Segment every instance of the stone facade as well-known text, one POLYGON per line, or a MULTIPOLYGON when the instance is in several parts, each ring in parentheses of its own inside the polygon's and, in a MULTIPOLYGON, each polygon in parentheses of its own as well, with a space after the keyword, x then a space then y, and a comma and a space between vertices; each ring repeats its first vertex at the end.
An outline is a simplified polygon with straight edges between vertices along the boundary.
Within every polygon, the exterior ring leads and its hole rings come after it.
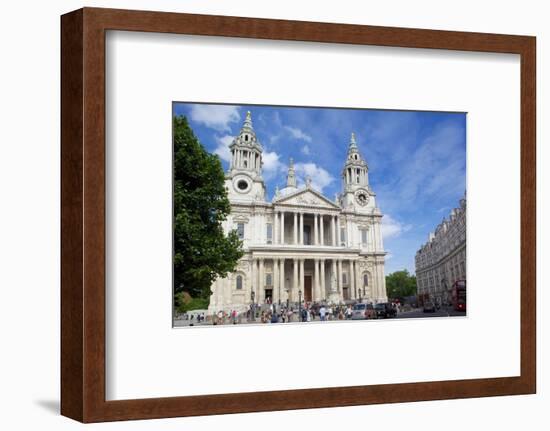
POLYGON ((452 285, 459 280, 466 280, 466 196, 460 200, 460 206, 452 210, 450 216, 442 221, 433 233, 430 233, 428 240, 417 252, 415 258, 415 263, 418 295, 421 301, 429 299, 439 304, 449 304, 452 300, 452 285))
POLYGON ((278 303, 297 304, 299 300, 309 302, 341 303, 349 301, 387 302, 384 270, 385 254, 380 229, 382 215, 375 203, 375 195, 369 185, 367 164, 360 154, 353 133, 342 172, 343 189, 334 202, 313 188, 309 177, 303 187, 297 187, 296 175, 291 158, 285 188, 277 189, 271 202, 266 201, 266 190, 262 175, 262 147, 253 129, 251 116, 249 111, 240 132, 230 146, 232 160, 226 176, 226 186, 232 210, 223 226, 226 233, 236 229, 243 242, 245 254, 239 262, 236 271, 223 278, 219 278, 213 283, 209 311, 229 310, 245 311, 251 304, 278 303))

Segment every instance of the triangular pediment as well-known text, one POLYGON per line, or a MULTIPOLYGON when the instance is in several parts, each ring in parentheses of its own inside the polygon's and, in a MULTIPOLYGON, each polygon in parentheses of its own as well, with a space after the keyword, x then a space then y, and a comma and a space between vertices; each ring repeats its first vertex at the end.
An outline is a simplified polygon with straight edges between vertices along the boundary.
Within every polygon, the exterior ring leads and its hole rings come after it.
POLYGON ((339 207, 320 193, 310 188, 299 190, 291 194, 281 197, 275 200, 274 204, 281 204, 308 207, 339 209, 339 207))

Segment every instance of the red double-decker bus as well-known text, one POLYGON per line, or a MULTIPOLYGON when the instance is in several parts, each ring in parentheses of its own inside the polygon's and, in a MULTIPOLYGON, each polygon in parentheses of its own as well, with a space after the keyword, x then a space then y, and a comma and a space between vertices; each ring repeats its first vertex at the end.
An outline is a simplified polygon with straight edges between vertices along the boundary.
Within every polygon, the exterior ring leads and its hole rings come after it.
POLYGON ((456 311, 466 311, 466 280, 457 280, 452 287, 452 296, 453 306, 456 311))

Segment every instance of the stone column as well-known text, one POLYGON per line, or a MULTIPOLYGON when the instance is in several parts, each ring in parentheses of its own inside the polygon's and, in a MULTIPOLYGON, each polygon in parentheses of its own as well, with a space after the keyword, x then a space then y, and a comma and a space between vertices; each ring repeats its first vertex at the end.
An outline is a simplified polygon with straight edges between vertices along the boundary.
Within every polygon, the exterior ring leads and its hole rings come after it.
POLYGON ((320 245, 324 245, 324 218, 322 214, 319 215, 320 219, 319 221, 320 223, 320 245))
POLYGON ((293 282, 289 289, 289 297, 292 302, 296 300, 298 285, 298 259, 294 258, 293 261, 293 282))
POLYGON ((336 239, 336 243, 338 246, 341 242, 341 239, 340 234, 341 236, 340 229, 340 220, 341 220, 340 216, 336 216, 335 219, 335 223, 336 239))
POLYGON ((284 226, 284 211, 281 211, 281 237, 280 244, 284 244, 284 235, 285 231, 284 226))
POLYGON ((302 212, 300 212, 300 230, 299 234, 300 238, 300 244, 303 245, 304 243, 304 234, 303 236, 304 226, 303 221, 304 213, 302 212))
POLYGON ((314 259, 314 289, 313 300, 315 301, 319 301, 320 299, 320 294, 319 265, 319 259, 315 258, 317 259, 314 259))
POLYGON ((302 301, 304 298, 305 293, 304 290, 304 281, 305 277, 304 272, 304 265, 305 259, 300 259, 300 265, 299 284, 299 288, 302 292, 302 301))
POLYGON ((285 265, 285 259, 281 257, 279 266, 280 274, 279 281, 280 297, 281 301, 286 301, 287 297, 285 290, 285 269, 284 271, 285 265))
POLYGON ((338 259, 337 263, 338 265, 338 289, 340 296, 340 298, 342 298, 343 292, 343 278, 342 263, 342 259, 338 259))
POLYGON ((363 279, 361 274, 360 269, 359 261, 356 261, 354 267, 355 265, 355 271, 356 289, 361 289, 363 298, 367 298, 367 293, 366 288, 363 283, 363 279))
POLYGON ((294 225, 293 223, 294 231, 294 244, 297 244, 298 242, 298 227, 297 216, 298 216, 297 212, 294 212, 294 225))
POLYGON ((355 262, 353 260, 349 260, 349 267, 350 287, 350 299, 355 299, 356 297, 356 290, 355 277, 354 264, 355 262))
POLYGON ((262 304, 265 300, 265 283, 264 262, 264 258, 260 258, 259 261, 259 269, 258 298, 258 302, 262 304))
POLYGON ((325 265, 325 259, 321 259, 320 262, 320 281, 321 293, 320 300, 325 299, 326 299, 326 294, 325 265))
MULTIPOLYGON (((253 257, 252 261, 251 276, 251 291, 255 291, 255 303, 259 298, 258 294, 257 271, 257 259, 253 257)), ((245 299, 249 301, 250 298, 245 299)))
POLYGON ((337 245, 336 240, 336 232, 335 217, 337 216, 332 215, 331 218, 331 222, 332 240, 332 246, 336 246, 337 245))
POLYGON ((272 284, 273 282, 272 291, 272 300, 273 304, 274 304, 278 303, 280 298, 279 285, 279 260, 275 258, 273 258, 273 277, 272 284))
POLYGON ((277 244, 278 242, 278 212, 274 211, 273 213, 273 217, 272 230, 273 228, 272 236, 272 240, 273 244, 277 244))
POLYGON ((314 245, 318 245, 319 241, 318 240, 318 214, 314 213, 314 242, 313 240, 314 245))

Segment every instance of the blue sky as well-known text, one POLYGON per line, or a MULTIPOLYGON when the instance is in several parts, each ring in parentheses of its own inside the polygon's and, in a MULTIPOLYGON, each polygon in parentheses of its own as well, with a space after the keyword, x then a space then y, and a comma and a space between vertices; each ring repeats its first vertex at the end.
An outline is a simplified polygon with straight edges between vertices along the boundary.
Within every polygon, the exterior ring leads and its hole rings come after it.
POLYGON ((186 115, 193 130, 206 149, 220 156, 224 169, 228 170, 230 153, 228 147, 234 136, 238 134, 247 110, 251 111, 254 128, 263 148, 263 172, 269 200, 273 196, 276 185, 284 188, 289 158, 294 158, 299 185, 304 183, 307 175, 311 176, 313 186, 331 199, 342 189, 341 174, 351 134, 355 132, 358 146, 369 167, 369 181, 379 207, 384 215, 382 229, 387 256, 386 274, 402 269, 407 269, 414 274, 414 256, 417 250, 427 239, 429 233, 456 207, 466 188, 466 114, 462 113, 283 107, 235 105, 219 105, 175 103, 174 115, 186 115))

